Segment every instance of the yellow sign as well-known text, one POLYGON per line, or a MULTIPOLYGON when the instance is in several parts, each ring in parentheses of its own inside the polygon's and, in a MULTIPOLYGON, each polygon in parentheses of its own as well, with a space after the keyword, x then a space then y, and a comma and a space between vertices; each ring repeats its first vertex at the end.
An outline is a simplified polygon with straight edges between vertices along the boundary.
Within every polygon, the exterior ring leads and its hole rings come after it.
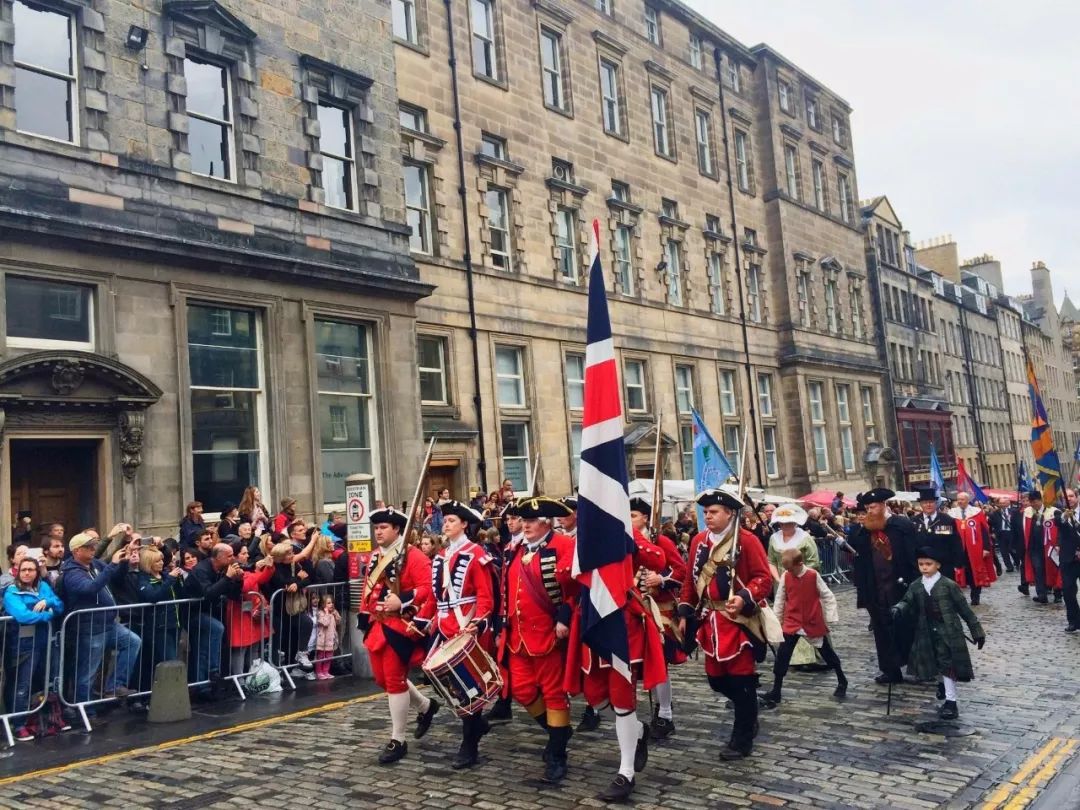
POLYGON ((372 545, 370 540, 350 540, 348 544, 348 551, 351 553, 369 553, 372 549, 372 545))

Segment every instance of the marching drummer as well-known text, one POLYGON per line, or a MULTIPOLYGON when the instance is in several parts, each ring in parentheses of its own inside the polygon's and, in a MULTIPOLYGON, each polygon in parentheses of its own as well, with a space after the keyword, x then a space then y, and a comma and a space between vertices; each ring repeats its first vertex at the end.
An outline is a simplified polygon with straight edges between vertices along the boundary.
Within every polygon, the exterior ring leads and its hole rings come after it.
MULTIPOLYGON (((433 650, 462 633, 473 635, 482 649, 490 656, 493 652, 492 628, 494 605, 493 560, 483 547, 470 540, 467 532, 470 526, 474 529, 484 520, 480 514, 465 504, 454 500, 439 505, 443 518, 444 548, 432 561, 432 585, 435 595, 437 611, 430 630, 435 638, 433 650)), ((470 768, 478 762, 478 742, 490 729, 489 723, 477 712, 462 715, 462 743, 452 765, 454 769, 470 768)))
POLYGON ((506 598, 505 611, 506 622, 501 639, 501 652, 508 652, 513 697, 548 734, 543 779, 551 784, 561 781, 567 774, 567 744, 571 735, 569 701, 563 682, 566 665, 566 639, 569 634, 573 601, 577 585, 572 575, 574 540, 552 529, 552 520, 570 515, 572 511, 559 501, 542 496, 519 501, 517 509, 523 524, 524 540, 510 552, 504 578, 506 598))
POLYGON ((406 544, 402 535, 407 523, 406 515, 391 507, 373 512, 370 519, 377 547, 369 558, 358 625, 365 633, 364 644, 368 651, 375 680, 387 695, 391 720, 391 738, 379 756, 380 765, 396 762, 406 755, 405 731, 410 707, 418 712, 414 736, 418 739, 426 734, 439 707, 438 702, 423 695, 408 679, 408 669, 422 662, 427 632, 427 616, 431 615, 433 596, 428 559, 418 548, 406 544))

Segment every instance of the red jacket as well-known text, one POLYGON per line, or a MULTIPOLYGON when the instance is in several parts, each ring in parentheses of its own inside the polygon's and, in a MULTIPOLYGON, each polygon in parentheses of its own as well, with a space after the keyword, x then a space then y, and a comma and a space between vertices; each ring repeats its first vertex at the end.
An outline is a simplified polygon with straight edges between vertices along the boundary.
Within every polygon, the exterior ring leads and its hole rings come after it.
MULTIPOLYGON (((1043 541, 1043 552, 1046 588, 1059 589, 1063 587, 1063 582, 1059 566, 1054 561, 1054 556, 1059 554, 1058 522, 1054 519, 1059 511, 1054 507, 1049 506, 1042 509, 1043 541)), ((1030 554, 1030 541, 1034 514, 1032 507, 1027 507, 1024 512, 1023 519, 1023 533, 1025 552, 1025 581, 1031 583, 1035 581, 1035 576, 1030 554)))
POLYGON ((400 577, 397 572, 398 562, 391 562, 370 589, 366 578, 377 566, 384 549, 377 547, 371 554, 362 573, 363 592, 360 613, 367 618, 368 626, 364 640, 365 647, 373 652, 381 651, 388 644, 405 647, 404 641, 417 642, 425 636, 427 622, 434 612, 429 559, 418 548, 410 546, 406 549, 400 577), (390 580, 395 577, 398 581, 398 596, 403 604, 399 615, 386 615, 376 609, 391 591, 390 580))
POLYGON ((656 537, 655 544, 663 551, 665 558, 665 568, 659 572, 664 581, 654 594, 654 598, 664 612, 673 611, 678 601, 679 594, 682 588, 686 573, 687 565, 675 543, 665 535, 661 534, 656 537))
POLYGON ((229 647, 247 647, 263 640, 271 635, 267 601, 259 590, 270 580, 274 573, 273 565, 255 571, 245 572, 242 579, 242 594, 241 601, 231 599, 227 601, 225 615, 228 632, 229 647))
POLYGON ((434 621, 435 631, 445 640, 458 635, 469 621, 476 621, 479 627, 478 639, 487 651, 492 652, 492 622, 494 607, 493 559, 482 546, 466 539, 455 550, 443 549, 433 560, 431 571, 431 583, 435 595, 436 609, 434 621), (458 612, 462 620, 459 625, 458 612))
POLYGON ((795 635, 801 630, 810 638, 823 638, 828 632, 817 584, 818 573, 807 567, 802 577, 797 576, 786 570, 783 575, 784 590, 786 597, 783 603, 783 632, 788 635, 795 635))
MULTIPOLYGON (((989 522, 983 510, 968 506, 966 518, 961 518, 959 508, 955 509, 950 514, 954 518, 966 560, 973 573, 975 583, 967 583, 966 571, 964 567, 957 568, 956 582, 962 587, 973 585, 977 587, 986 587, 993 583, 997 578, 992 554, 984 558, 983 551, 992 551, 992 542, 989 522)), ((964 562, 964 557, 959 562, 964 562)))
POLYGON ((569 627, 572 607, 578 587, 571 574, 574 555, 574 539, 552 531, 525 564, 528 548, 524 542, 516 546, 505 565, 506 595, 503 611, 507 628, 500 636, 501 645, 516 653, 522 652, 532 656, 542 656, 556 647, 555 624, 562 623, 569 627), (557 589, 556 600, 551 599, 548 588, 557 589))

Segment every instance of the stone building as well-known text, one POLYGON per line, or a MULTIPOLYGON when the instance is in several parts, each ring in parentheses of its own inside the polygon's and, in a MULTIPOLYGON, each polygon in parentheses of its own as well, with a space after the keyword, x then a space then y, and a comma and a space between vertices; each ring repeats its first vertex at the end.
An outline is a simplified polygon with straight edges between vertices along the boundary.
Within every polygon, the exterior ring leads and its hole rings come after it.
POLYGON ((298 498, 301 513, 313 514, 342 501, 345 474, 371 472, 379 492, 409 492, 421 446, 415 363, 415 306, 432 288, 420 280, 408 250, 409 231, 400 179, 398 112, 388 8, 378 3, 305 2, 293 13, 263 1, 167 0, 161 3, 0 0, 0 285, 5 299, 0 330, 0 509, 6 522, 25 509, 38 521, 62 520, 70 530, 127 519, 143 530, 172 534, 187 500, 199 498, 211 514, 255 484, 272 511, 285 494, 298 498))
POLYGON ((691 476, 691 408, 697 408, 736 468, 745 442, 748 479, 774 491, 799 494, 823 486, 854 493, 895 475, 883 406, 885 377, 876 347, 859 222, 848 104, 767 46, 748 48, 678 2, 565 2, 440 4, 424 0, 393 0, 402 147, 413 253, 423 279, 438 291, 420 304, 417 349, 425 436, 440 435, 433 486, 494 488, 507 477, 518 491, 532 489, 534 468, 545 492, 567 492, 575 485, 579 453, 590 222, 597 218, 621 379, 631 476, 653 477, 654 424, 660 421, 665 478, 691 476))

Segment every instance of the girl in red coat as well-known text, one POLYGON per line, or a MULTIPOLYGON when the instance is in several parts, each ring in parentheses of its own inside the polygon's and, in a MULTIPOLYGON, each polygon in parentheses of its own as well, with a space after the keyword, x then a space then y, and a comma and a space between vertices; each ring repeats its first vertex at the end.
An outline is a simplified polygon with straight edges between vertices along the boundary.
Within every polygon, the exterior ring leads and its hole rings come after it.
POLYGON ((761 696, 763 708, 772 708, 781 701, 782 681, 787 672, 793 651, 800 637, 805 637, 810 644, 819 650, 825 662, 835 670, 838 683, 833 695, 840 700, 846 696, 847 680, 842 670, 841 663, 829 640, 829 624, 835 624, 839 621, 836 598, 815 570, 805 567, 802 551, 798 549, 788 549, 781 554, 781 563, 785 573, 781 576, 774 604, 774 611, 783 628, 784 640, 777 651, 774 669, 774 681, 772 689, 761 696))

